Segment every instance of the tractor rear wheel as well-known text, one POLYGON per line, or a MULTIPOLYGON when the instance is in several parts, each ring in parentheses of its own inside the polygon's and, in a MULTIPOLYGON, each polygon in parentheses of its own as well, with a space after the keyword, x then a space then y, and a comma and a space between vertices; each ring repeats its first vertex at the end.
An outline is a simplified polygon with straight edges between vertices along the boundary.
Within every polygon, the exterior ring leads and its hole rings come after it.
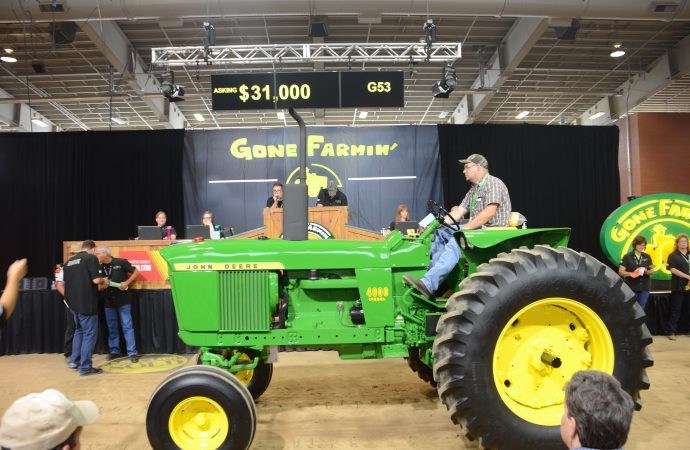
POLYGON ((589 255, 568 249, 538 246, 533 249, 517 249, 478 267, 477 272, 463 281, 458 292, 449 299, 446 314, 439 320, 434 348, 434 372, 440 398, 451 413, 452 422, 462 426, 468 439, 480 441, 481 447, 495 449, 563 449, 559 430, 564 398, 563 388, 576 371, 588 369, 601 370, 616 377, 640 407, 639 390, 650 388, 645 369, 653 364, 647 347, 652 339, 644 323, 644 314, 637 304, 633 293, 617 274, 589 255))
POLYGON ((417 373, 418 377, 425 382, 429 383, 432 387, 436 388, 437 386, 436 381, 434 380, 432 368, 423 363, 420 357, 420 351, 422 350, 417 347, 409 347, 408 350, 409 355, 407 359, 408 365, 412 370, 413 372, 417 373))
POLYGON ((253 440, 256 426, 256 414, 253 400, 246 387, 236 378, 226 371, 219 368, 207 366, 186 367, 172 374, 159 385, 149 401, 146 420, 147 434, 151 446, 154 450, 165 449, 175 449, 190 450, 199 448, 233 450, 243 450, 249 448, 253 440))

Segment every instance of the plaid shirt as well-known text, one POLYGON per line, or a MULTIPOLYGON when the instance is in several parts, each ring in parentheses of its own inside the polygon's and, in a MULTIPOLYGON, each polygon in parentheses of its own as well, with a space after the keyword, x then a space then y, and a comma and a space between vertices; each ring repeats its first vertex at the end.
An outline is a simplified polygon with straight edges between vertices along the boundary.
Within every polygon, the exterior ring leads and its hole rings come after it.
POLYGON ((480 189, 479 184, 473 184, 471 189, 467 193, 462 202, 461 207, 469 211, 470 216, 470 220, 491 204, 499 204, 495 214, 485 225, 488 227, 506 227, 509 223, 509 219, 512 208, 508 191, 504 183, 499 178, 486 174, 487 179, 480 189), (472 203, 476 192, 476 201, 473 208, 472 203))

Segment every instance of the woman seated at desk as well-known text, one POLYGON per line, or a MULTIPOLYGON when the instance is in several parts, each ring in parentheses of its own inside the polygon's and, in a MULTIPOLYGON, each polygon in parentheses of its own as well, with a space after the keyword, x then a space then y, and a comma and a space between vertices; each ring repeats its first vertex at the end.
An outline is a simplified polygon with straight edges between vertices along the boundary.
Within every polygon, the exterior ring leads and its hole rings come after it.
POLYGON ((219 239, 225 237, 222 229, 220 225, 215 224, 215 217, 213 213, 209 211, 205 211, 202 215, 202 225, 205 225, 209 227, 209 236, 213 239, 219 239))

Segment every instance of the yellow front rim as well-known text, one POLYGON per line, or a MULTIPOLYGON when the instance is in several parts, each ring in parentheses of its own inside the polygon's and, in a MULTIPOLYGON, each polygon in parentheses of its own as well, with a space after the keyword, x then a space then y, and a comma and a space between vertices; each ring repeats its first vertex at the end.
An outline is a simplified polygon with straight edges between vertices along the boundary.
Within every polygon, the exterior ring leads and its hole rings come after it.
MULTIPOLYGON (((241 381, 244 385, 248 385, 253 377, 254 373, 254 369, 247 370, 243 370, 232 374, 241 381)), ((241 353, 238 359, 237 363, 243 363, 248 364, 253 362, 253 358, 250 358, 246 353, 241 353)))
POLYGON ((501 398, 511 411, 528 422, 545 426, 559 425, 563 411, 564 387, 576 371, 591 369, 613 374, 614 358, 613 342, 607 327, 598 315, 590 308, 576 300, 555 297, 536 301, 523 308, 508 321, 498 338, 493 357, 493 373, 495 384, 501 398))
POLYGON ((215 401, 207 397, 199 396, 186 398, 178 403, 170 414, 169 421, 169 432, 175 444, 183 450, 202 449, 216 449, 226 440, 231 426, 227 415, 221 406, 215 401))

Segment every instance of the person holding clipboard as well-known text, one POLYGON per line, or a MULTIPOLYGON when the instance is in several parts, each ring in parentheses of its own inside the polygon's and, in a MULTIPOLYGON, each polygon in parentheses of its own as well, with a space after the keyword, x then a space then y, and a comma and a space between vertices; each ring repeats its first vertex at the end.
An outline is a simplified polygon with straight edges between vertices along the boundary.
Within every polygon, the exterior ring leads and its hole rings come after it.
POLYGON ((654 271, 651 256, 645 252, 647 241, 644 236, 638 235, 633 239, 632 244, 633 250, 625 255, 620 262, 618 272, 635 294, 639 305, 644 310, 650 294, 651 286, 651 275, 654 271))

